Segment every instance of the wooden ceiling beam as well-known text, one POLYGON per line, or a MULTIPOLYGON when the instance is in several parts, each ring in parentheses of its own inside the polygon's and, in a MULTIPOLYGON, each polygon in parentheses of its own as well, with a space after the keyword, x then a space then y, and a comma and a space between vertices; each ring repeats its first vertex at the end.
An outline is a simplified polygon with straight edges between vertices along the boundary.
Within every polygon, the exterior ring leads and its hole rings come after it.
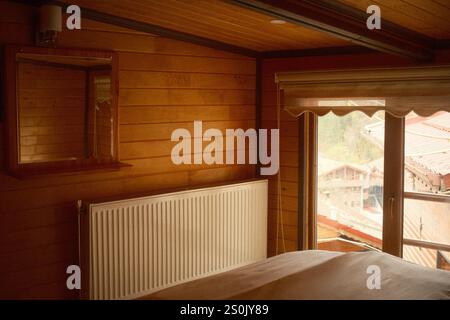
POLYGON ((303 0, 299 1, 291 0, 226 0, 227 2, 268 15, 282 20, 318 31, 326 33, 365 47, 392 54, 405 56, 422 61, 431 61, 434 57, 434 39, 410 30, 383 19, 383 15, 381 11, 381 30, 369 30, 366 26, 366 22, 369 15, 365 12, 332 0, 303 0))
POLYGON ((260 57, 265 59, 278 58, 306 57, 319 56, 341 55, 348 54, 346 55, 357 54, 363 54, 378 53, 378 51, 366 47, 358 46, 344 46, 342 47, 327 47, 306 49, 294 50, 285 50, 269 51, 261 52, 260 57))

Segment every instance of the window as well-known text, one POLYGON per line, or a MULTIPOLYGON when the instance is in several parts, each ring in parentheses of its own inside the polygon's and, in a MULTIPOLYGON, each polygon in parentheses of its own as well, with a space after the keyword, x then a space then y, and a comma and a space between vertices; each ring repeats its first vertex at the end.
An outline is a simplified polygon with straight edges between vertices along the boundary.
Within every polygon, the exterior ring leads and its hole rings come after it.
MULTIPOLYGON (((377 112, 371 117, 359 112, 353 112, 341 117, 332 114, 318 117, 317 154, 317 249, 341 251, 357 251, 369 249, 382 249, 383 234, 384 156, 385 135, 389 138, 390 131, 386 133, 386 122, 383 112, 377 112), (338 179, 330 180, 323 177, 335 174, 338 179)), ((402 255, 404 259, 428 267, 450 269, 450 113, 443 111, 424 118, 411 111, 404 119, 403 136, 405 142, 403 160, 404 167, 402 237, 402 255)), ((395 159, 390 159, 394 165, 395 159)))
MULTIPOLYGON (((450 258, 449 252, 443 249, 450 245, 450 125, 450 112, 438 112, 428 117, 421 117, 412 111, 405 118, 403 134, 405 140, 404 161, 403 227, 403 257, 407 260, 429 267, 443 267, 450 258)), ((377 125, 373 126, 370 135, 381 144, 383 144, 385 127, 384 123, 380 121, 377 125)))
POLYGON ((429 267, 445 268, 450 266, 450 252, 446 250, 450 247, 450 112, 439 112, 429 117, 421 117, 414 113, 410 113, 405 120, 405 144, 404 173, 405 181, 403 229, 403 255, 404 259, 429 267))
POLYGON ((279 103, 287 112, 300 117, 299 123, 301 140, 299 144, 299 166, 300 170, 299 193, 299 247, 344 251, 380 250, 429 267, 450 269, 450 66, 347 70, 332 70, 309 72, 291 72, 277 74, 276 79, 280 93, 279 103))
POLYGON ((381 250, 382 240, 383 208, 383 175, 384 155, 383 151, 384 129, 381 135, 381 141, 376 140, 371 136, 372 128, 380 125, 384 128, 384 112, 378 112, 370 117, 361 112, 353 112, 340 117, 332 113, 318 117, 318 154, 317 158, 318 170, 317 209, 317 233, 318 249, 348 251, 366 250, 367 246, 381 250), (335 179, 327 179, 332 175, 335 179))

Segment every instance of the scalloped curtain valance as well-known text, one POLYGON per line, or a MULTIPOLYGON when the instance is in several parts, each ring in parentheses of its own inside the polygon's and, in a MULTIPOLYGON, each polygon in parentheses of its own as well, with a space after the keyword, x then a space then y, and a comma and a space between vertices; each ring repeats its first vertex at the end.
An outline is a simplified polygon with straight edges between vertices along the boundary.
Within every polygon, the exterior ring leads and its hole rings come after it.
POLYGON ((353 111, 361 111, 370 116, 379 111, 385 111, 397 117, 403 117, 412 111, 421 116, 429 116, 439 111, 445 111, 450 112, 450 65, 436 66, 401 68, 334 70, 306 72, 298 72, 276 73, 275 78, 279 92, 278 104, 293 116, 298 116, 305 112, 312 112, 318 115, 324 115, 331 112, 341 116, 353 111))

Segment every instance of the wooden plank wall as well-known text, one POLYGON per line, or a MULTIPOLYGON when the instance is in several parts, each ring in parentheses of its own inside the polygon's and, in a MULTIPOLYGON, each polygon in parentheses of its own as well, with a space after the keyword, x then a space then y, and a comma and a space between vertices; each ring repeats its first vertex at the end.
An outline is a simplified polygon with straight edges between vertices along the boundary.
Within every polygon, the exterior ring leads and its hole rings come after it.
MULTIPOLYGON (((81 31, 65 31, 61 34, 59 46, 112 49, 119 52, 120 157, 122 161, 132 164, 131 168, 115 172, 86 173, 68 176, 51 176, 20 180, 0 173, 0 299, 11 298, 75 298, 78 293, 65 288, 66 266, 77 263, 77 218, 75 207, 75 200, 192 186, 254 177, 255 166, 237 165, 196 165, 176 166, 171 163, 170 152, 174 144, 170 140, 171 131, 177 128, 192 128, 192 120, 205 120, 204 127, 227 128, 246 128, 255 126, 255 63, 254 59, 93 22, 83 19, 81 31)), ((33 44, 33 32, 32 21, 35 10, 24 5, 0 1, 0 43, 33 44)), ((5 152, 1 149, 2 159, 5 152)))

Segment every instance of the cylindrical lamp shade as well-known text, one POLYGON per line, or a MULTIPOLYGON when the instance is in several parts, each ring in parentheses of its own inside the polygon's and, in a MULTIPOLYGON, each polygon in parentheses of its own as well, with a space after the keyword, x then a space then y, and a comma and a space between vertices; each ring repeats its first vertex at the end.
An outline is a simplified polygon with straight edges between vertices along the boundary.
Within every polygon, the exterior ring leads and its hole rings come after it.
POLYGON ((40 7, 40 32, 44 33, 48 31, 52 31, 61 32, 62 30, 62 10, 60 6, 52 5, 44 5, 40 7))

